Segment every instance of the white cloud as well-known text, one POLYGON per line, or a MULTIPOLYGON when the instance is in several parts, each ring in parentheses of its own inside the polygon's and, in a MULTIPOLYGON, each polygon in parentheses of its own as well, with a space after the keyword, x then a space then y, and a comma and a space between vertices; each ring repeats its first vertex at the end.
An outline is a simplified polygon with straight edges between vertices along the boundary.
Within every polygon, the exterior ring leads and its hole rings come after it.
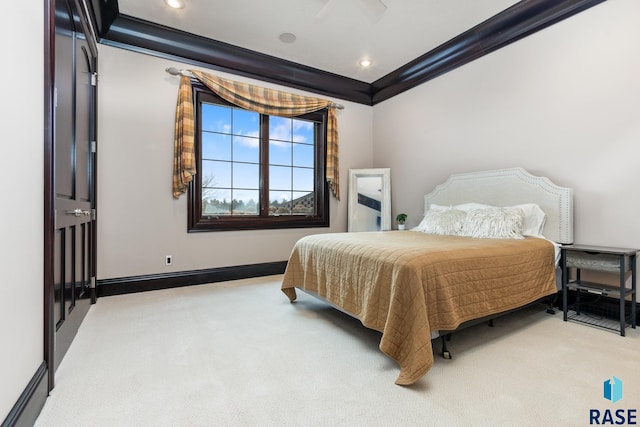
POLYGON ((271 128, 270 133, 270 144, 278 146, 283 146, 289 143, 291 136, 290 126, 284 124, 280 124, 271 128))
POLYGON ((259 145, 259 132, 255 131, 239 135, 234 135, 234 142, 239 142, 243 145, 252 148, 257 148, 259 145))
POLYGON ((313 131, 314 123, 309 121, 297 120, 293 120, 293 131, 294 135, 293 139, 297 142, 309 142, 307 136, 310 132, 312 135, 313 131), (304 134, 297 133, 301 130, 304 134))
MULTIPOLYGON (((270 144, 281 147, 285 146, 291 142, 291 121, 286 119, 279 120, 275 126, 272 125, 270 131, 270 144)), ((307 136, 309 131, 313 132, 314 122, 299 120, 293 120, 293 139, 297 142, 308 142, 307 136), (297 132, 302 130, 302 134, 297 132)), ((233 139, 240 142, 244 145, 253 148, 258 147, 259 141, 258 142, 259 131, 243 132, 241 129, 233 139)), ((224 125, 224 132, 230 133, 230 125, 224 125)))

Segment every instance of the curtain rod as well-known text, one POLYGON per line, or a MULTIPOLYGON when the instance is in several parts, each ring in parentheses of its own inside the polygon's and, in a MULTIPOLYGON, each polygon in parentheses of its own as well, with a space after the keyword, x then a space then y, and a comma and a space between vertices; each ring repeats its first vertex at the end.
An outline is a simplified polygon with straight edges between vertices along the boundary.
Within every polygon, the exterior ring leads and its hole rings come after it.
MULTIPOLYGON (((173 67, 172 67, 164 69, 166 72, 172 75, 177 76, 179 75, 191 78, 195 78, 195 77, 190 71, 173 67)), ((336 103, 332 103, 330 106, 341 110, 345 108, 344 105, 336 103)))

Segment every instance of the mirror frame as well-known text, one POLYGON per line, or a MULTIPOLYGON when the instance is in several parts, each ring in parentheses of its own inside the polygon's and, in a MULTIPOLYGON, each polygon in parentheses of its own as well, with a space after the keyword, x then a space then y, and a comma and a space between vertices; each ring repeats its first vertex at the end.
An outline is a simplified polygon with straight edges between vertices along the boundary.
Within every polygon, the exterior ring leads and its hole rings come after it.
POLYGON ((371 169, 349 169, 349 176, 348 212, 348 232, 354 231, 357 220, 355 216, 357 209, 358 202, 357 191, 353 191, 357 186, 358 178, 365 177, 380 177, 382 181, 381 194, 381 212, 380 231, 391 230, 391 197, 390 174, 390 168, 375 168, 371 169))

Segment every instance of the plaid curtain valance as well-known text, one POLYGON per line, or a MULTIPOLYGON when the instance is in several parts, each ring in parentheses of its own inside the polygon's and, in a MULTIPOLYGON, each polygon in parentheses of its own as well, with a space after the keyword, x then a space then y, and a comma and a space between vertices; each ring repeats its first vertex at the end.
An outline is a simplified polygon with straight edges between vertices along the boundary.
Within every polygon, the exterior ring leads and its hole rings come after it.
MULTIPOLYGON (((195 70, 188 71, 208 88, 227 101, 242 108, 264 114, 291 117, 328 108, 327 142, 326 179, 335 197, 339 199, 338 138, 336 109, 333 105, 332 101, 274 90, 222 78, 195 70)), ((180 82, 176 118, 173 196, 177 198, 186 191, 195 173, 194 140, 194 121, 192 93, 190 78, 182 76, 180 82)))

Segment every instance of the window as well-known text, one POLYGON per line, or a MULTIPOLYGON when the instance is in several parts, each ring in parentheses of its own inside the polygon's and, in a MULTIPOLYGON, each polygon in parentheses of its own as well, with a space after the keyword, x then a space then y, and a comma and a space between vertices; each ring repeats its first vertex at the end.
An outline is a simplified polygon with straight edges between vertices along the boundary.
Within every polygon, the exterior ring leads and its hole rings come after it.
POLYGON ((202 86, 194 84, 194 98, 196 103, 195 120, 196 124, 195 147, 198 171, 189 191, 189 231, 292 228, 328 226, 328 188, 325 180, 326 132, 327 112, 324 110, 292 118, 265 115, 240 108, 227 102, 202 86))

